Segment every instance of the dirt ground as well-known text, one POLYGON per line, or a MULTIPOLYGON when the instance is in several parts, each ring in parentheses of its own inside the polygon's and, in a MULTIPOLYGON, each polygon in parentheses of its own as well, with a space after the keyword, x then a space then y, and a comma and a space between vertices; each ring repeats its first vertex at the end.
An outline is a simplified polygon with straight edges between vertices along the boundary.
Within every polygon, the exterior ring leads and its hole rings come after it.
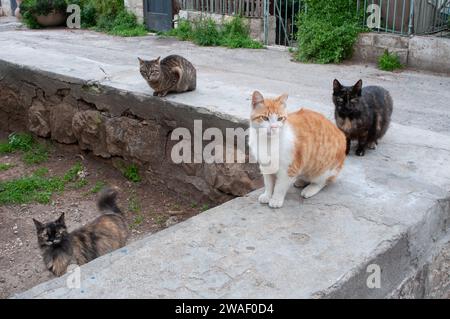
MULTIPOLYGON (((206 203, 194 203, 182 197, 167 189, 164 185, 145 182, 134 183, 127 180, 118 169, 112 165, 112 161, 99 158, 79 150, 77 146, 65 146, 55 143, 51 143, 49 155, 49 160, 41 164, 29 166, 22 162, 20 153, 0 155, 0 163, 8 163, 16 165, 7 171, 0 171, 0 181, 6 180, 29 175, 38 168, 44 167, 49 169, 49 175, 56 175, 61 176, 77 162, 81 162, 85 168, 88 184, 80 189, 68 188, 62 193, 53 195, 52 202, 48 205, 34 203, 8 206, 0 206, 0 298, 7 298, 17 293, 28 289, 54 277, 51 273, 45 269, 37 243, 36 233, 32 218, 45 222, 57 219, 61 213, 65 212, 67 225, 70 231, 83 225, 97 217, 96 200, 98 195, 90 191, 98 181, 103 181, 106 185, 119 187, 120 191, 118 201, 118 205, 126 214, 131 231, 129 242, 135 241, 147 234, 154 233, 195 215, 209 207, 206 203)), ((6 134, 0 132, 0 142, 7 138, 6 134)))

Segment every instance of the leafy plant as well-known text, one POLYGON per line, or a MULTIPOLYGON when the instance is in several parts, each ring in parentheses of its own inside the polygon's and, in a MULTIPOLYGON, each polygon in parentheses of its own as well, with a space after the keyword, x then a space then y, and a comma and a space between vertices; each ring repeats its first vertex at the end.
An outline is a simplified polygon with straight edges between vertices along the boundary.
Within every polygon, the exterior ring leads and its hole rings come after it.
POLYGON ((0 171, 4 171, 8 170, 13 167, 15 166, 13 164, 5 163, 0 163, 0 171))
POLYGON ((213 19, 209 18, 197 20, 193 22, 186 20, 180 20, 177 28, 166 32, 164 35, 173 36, 183 41, 189 40, 201 46, 223 46, 231 48, 254 48, 252 49, 264 48, 261 43, 250 38, 250 34, 249 27, 245 24, 244 19, 238 16, 236 16, 222 25, 224 26, 219 26, 213 19))
POLYGON ((221 34, 221 45, 226 47, 233 48, 246 48, 259 49, 264 47, 261 43, 250 38, 250 30, 248 25, 246 25, 242 17, 237 16, 232 19, 224 23, 223 28, 221 34))
POLYGON ((81 9, 81 23, 83 28, 92 28, 98 31, 120 36, 139 36, 146 35, 148 32, 145 26, 137 22, 136 16, 126 10, 123 0, 72 0, 71 2, 79 5, 81 9))
POLYGON ((37 142, 30 134, 26 133, 12 133, 9 137, 7 142, 0 143, 0 154, 11 153, 16 151, 20 151, 24 154, 22 158, 25 163, 30 165, 33 164, 38 164, 47 161, 48 157, 48 151, 47 147, 37 142))
POLYGON ((295 56, 296 59, 303 62, 328 63, 338 63, 351 56, 354 44, 359 33, 363 31, 359 23, 359 17, 357 13, 355 1, 329 0, 330 1, 314 0, 305 0, 308 9, 300 12, 297 19, 297 24, 298 30, 297 34, 298 46, 298 51, 295 56))
POLYGON ((138 23, 135 15, 125 10, 117 15, 114 20, 113 26, 108 32, 109 34, 127 37, 136 36, 145 36, 148 32, 144 25, 138 23))
POLYGON ((122 171, 124 177, 131 181, 136 183, 141 181, 141 178, 139 174, 139 170, 137 166, 135 164, 131 164, 131 165, 124 167, 122 171))
POLYGON ((398 55, 394 53, 390 53, 388 50, 384 50, 386 51, 380 57, 378 61, 378 65, 379 69, 386 71, 394 71, 394 70, 403 68, 403 66, 400 61, 400 59, 398 55))
POLYGON ((216 46, 220 45, 220 36, 219 31, 217 25, 214 20, 210 18, 202 19, 195 22, 194 32, 192 34, 192 38, 193 42, 201 46, 216 46))

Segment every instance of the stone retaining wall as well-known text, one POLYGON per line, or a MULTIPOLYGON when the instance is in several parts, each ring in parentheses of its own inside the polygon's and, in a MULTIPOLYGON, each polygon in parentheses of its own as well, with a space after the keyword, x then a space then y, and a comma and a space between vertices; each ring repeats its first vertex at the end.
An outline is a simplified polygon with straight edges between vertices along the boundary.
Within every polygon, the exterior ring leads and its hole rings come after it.
POLYGON ((382 33, 362 33, 354 47, 353 61, 362 62, 377 63, 379 57, 383 54, 386 49, 397 54, 400 58, 401 63, 406 66, 429 71, 450 74, 450 38, 431 36, 420 36, 404 37, 397 35, 382 33))
POLYGON ((179 141, 171 141, 171 132, 178 127, 184 127, 193 132, 193 120, 203 119, 203 128, 216 127, 225 132, 226 128, 245 127, 247 123, 241 123, 219 117, 197 108, 179 104, 151 96, 134 94, 113 88, 30 69, 0 61, 0 126, 2 130, 11 131, 28 130, 41 137, 46 137, 61 143, 70 144, 78 143, 81 149, 91 151, 96 155, 106 158, 120 157, 141 166, 152 179, 157 178, 182 195, 214 202, 223 202, 237 196, 242 196, 262 185, 258 168, 255 164, 174 164, 170 157, 172 146, 179 141))

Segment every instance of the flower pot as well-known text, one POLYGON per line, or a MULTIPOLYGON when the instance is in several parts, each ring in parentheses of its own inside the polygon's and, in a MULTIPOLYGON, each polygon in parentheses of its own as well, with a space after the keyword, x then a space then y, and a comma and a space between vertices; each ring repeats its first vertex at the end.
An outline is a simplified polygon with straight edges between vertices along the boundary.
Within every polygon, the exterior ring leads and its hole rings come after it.
POLYGON ((40 15, 36 16, 36 19, 39 24, 44 27, 58 26, 63 25, 66 21, 66 17, 65 13, 53 11, 47 15, 40 15))

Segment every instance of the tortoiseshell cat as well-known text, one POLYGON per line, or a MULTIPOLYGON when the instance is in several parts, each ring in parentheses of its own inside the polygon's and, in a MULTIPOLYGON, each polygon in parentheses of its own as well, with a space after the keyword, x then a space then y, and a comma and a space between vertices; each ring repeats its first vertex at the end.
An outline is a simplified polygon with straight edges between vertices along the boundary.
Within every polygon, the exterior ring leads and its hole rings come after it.
POLYGON ((359 156, 364 156, 367 148, 375 149, 379 139, 383 137, 388 129, 393 109, 393 101, 388 91, 381 87, 377 86, 369 86, 362 88, 362 80, 360 80, 353 86, 343 86, 336 78, 333 83, 333 101, 335 105, 335 117, 337 126, 346 134, 347 146, 346 154, 350 152, 351 140, 358 140, 358 146, 355 153, 359 156))
POLYGON ((188 60, 178 55, 171 55, 161 60, 159 56, 157 59, 148 61, 138 58, 140 65, 140 72, 149 85, 154 91, 153 95, 156 96, 163 97, 172 92, 180 93, 181 92, 192 91, 196 89, 196 69, 188 60))
POLYGON ((310 110, 302 109, 288 114, 286 110, 287 94, 274 99, 265 99, 260 92, 254 91, 252 99, 252 108, 250 124, 249 146, 254 157, 258 160, 264 179, 265 191, 259 198, 259 202, 274 208, 282 207, 286 193, 292 184, 298 187, 305 187, 300 194, 305 198, 312 197, 328 184, 334 181, 344 164, 346 143, 344 134, 330 121, 320 114, 310 110))
POLYGON ((98 202, 98 208, 103 214, 89 224, 68 233, 64 218, 64 213, 55 221, 44 224, 34 219, 33 220, 36 226, 38 241, 46 268, 52 272, 57 276, 63 275, 70 264, 75 264, 82 265, 98 257, 121 247, 125 246, 128 236, 128 226, 122 213, 116 204, 116 200, 117 192, 111 189, 105 189, 100 195, 98 202))

